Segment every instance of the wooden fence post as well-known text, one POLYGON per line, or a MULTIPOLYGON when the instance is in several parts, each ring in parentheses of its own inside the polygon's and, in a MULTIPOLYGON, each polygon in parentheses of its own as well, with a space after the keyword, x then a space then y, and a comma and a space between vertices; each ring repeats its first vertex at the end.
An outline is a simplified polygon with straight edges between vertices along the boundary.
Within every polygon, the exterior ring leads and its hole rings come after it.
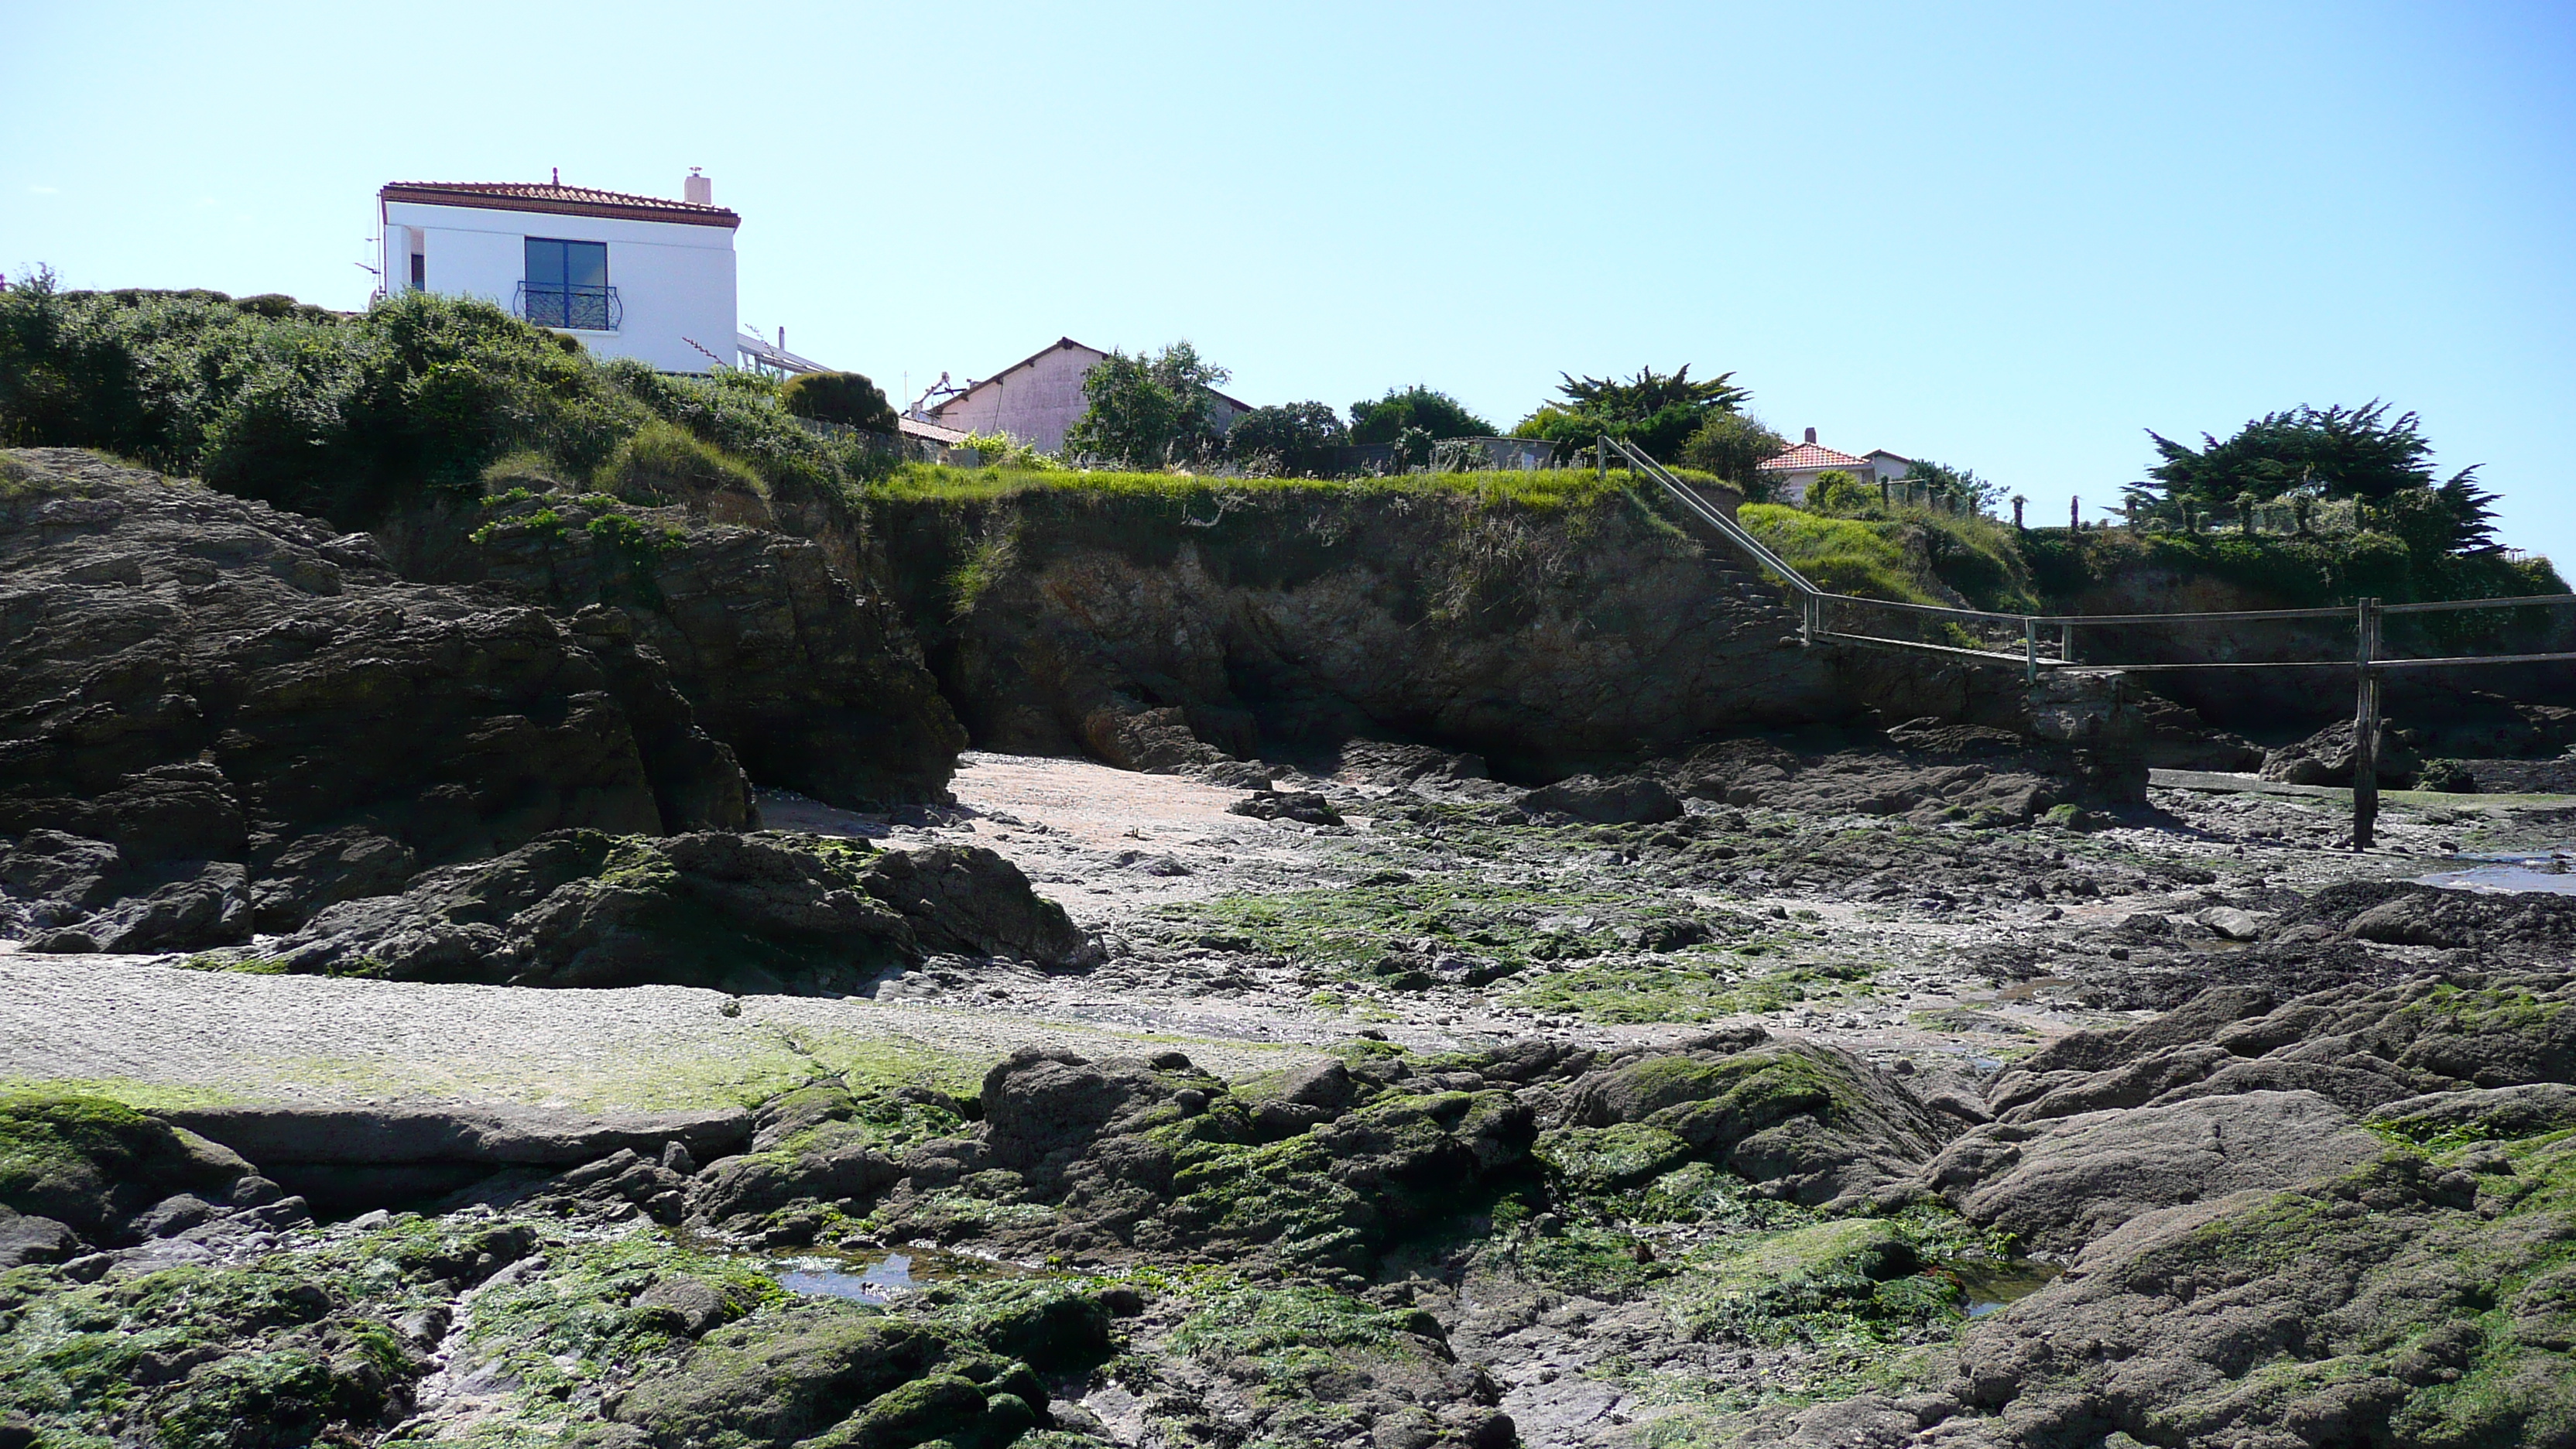
POLYGON ((2353 848, 2358 852, 2371 848, 2378 805, 2377 758, 2381 716, 2381 675, 2375 664, 2380 644, 2380 599, 2364 596, 2357 604, 2357 693, 2355 723, 2353 797, 2353 848))
POLYGON ((2035 622, 2026 616, 2024 622, 2024 648, 2026 675, 2026 683, 2035 685, 2039 674, 2035 622))

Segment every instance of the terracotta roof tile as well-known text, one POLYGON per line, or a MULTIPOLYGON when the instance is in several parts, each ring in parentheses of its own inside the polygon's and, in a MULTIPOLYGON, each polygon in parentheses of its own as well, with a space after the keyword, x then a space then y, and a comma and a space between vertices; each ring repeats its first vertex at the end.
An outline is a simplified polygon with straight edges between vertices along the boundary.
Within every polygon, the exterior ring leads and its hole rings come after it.
POLYGON ((387 201, 683 223, 733 228, 740 225, 740 215, 724 207, 552 183, 478 183, 393 182, 380 189, 380 200, 387 201))
POLYGON ((1791 447, 1785 452, 1759 464, 1758 469, 1787 471, 1844 467, 1869 467, 1868 460, 1850 455, 1812 443, 1801 443, 1791 447))

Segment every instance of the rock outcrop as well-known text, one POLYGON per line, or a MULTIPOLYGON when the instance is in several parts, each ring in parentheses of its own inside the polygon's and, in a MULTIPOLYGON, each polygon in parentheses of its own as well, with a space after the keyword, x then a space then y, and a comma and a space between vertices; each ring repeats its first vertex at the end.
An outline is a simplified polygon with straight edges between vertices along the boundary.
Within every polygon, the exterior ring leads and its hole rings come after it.
POLYGON ((332 901, 381 890, 417 866, 504 852, 547 831, 576 827, 649 834, 750 824, 749 787, 731 752, 700 729, 662 664, 607 610, 560 618, 494 592, 408 584, 392 575, 371 538, 71 451, 31 449, 0 455, 0 811, 0 927, 46 950, 182 950, 245 940, 255 924, 281 930, 332 901))
POLYGON ((661 656, 703 728, 732 748, 753 780, 852 809, 943 801, 964 737, 900 611, 836 571, 823 544, 769 530, 692 522, 685 507, 644 508, 598 494, 537 493, 522 488, 464 513, 422 512, 393 521, 385 531, 398 567, 408 575, 450 582, 490 582, 528 601, 563 611, 598 606, 616 613, 637 643, 661 656))
POLYGON ((1713 730, 1830 719, 1849 710, 1826 656, 1794 647, 1794 622, 1769 595, 1644 511, 1621 501, 1571 508, 1528 507, 1439 491, 1214 487, 1166 494, 1039 491, 986 504, 883 502, 872 510, 899 596, 945 689, 980 747, 1020 753, 1086 754, 1129 769, 1200 769, 1287 745, 1328 745, 1354 737, 1415 739, 1482 753, 1513 774, 1561 775, 1601 756, 1633 756, 1713 730))

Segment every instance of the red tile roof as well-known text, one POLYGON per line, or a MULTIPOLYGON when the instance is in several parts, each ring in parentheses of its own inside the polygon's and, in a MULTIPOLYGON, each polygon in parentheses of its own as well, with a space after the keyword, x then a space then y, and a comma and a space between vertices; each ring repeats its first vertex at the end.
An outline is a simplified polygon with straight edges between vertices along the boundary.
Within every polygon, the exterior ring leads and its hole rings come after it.
POLYGON ((1868 460, 1846 454, 1812 443, 1801 443, 1791 447, 1785 452, 1759 464, 1757 469, 1788 471, 1845 467, 1869 467, 1868 460))
POLYGON ((463 183, 395 182, 380 189, 380 200, 527 212, 666 222, 735 228, 741 223, 737 213, 723 207, 550 183, 463 183))

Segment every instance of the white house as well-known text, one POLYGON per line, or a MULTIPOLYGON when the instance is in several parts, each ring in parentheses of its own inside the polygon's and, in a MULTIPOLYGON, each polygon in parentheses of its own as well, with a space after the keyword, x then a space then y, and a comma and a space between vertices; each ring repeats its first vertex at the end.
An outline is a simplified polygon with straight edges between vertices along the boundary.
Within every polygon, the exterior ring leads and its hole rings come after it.
MULTIPOLYGON (((1089 408, 1082 384, 1091 370, 1109 357, 1108 353, 1065 337, 991 377, 972 382, 924 411, 927 419, 948 428, 986 435, 1007 434, 1050 454, 1059 450, 1067 433, 1089 408)), ((1251 406, 1217 393, 1216 431, 1222 433, 1251 406)))
POLYGON ((378 193, 385 291, 418 290, 488 299, 533 322, 578 338, 594 355, 637 358, 668 373, 702 373, 737 362, 735 212, 712 204, 710 179, 692 172, 680 201, 549 183, 392 183, 378 193))
POLYGON ((1850 473, 1866 485, 1908 477, 1912 460, 1880 448, 1856 457, 1818 444, 1816 428, 1805 428, 1804 441, 1757 465, 1757 472, 1767 486, 1769 497, 1776 502, 1802 506, 1818 475, 1835 470, 1850 473))

